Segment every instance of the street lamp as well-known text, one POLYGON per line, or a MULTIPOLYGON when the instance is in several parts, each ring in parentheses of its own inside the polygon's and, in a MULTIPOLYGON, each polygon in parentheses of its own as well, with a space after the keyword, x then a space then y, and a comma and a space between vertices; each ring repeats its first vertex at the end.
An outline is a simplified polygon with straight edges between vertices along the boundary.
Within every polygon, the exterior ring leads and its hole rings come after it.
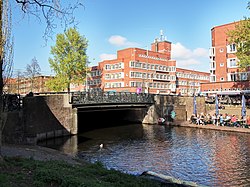
POLYGON ((85 90, 87 93, 88 89, 88 62, 86 62, 86 69, 85 74, 86 72, 85 83, 85 90))
POLYGON ((149 83, 147 80, 148 78, 148 66, 149 62, 148 64, 149 53, 148 46, 145 47, 147 47, 146 54, 146 79, 145 84, 144 93, 148 93, 149 83))

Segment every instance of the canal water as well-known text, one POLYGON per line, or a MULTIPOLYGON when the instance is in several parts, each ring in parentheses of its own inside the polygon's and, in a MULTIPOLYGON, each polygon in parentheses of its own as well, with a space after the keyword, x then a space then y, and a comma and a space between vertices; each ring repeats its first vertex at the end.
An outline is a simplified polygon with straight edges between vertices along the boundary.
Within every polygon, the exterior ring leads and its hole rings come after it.
POLYGON ((156 125, 133 124, 106 128, 86 132, 70 138, 64 138, 56 139, 40 143, 40 145, 56 149, 68 154, 82 158, 91 162, 101 162, 108 168, 112 168, 130 174, 139 175, 145 171, 153 171, 184 180, 188 181, 192 181, 202 185, 217 187, 224 186, 250 186, 250 134, 218 131, 212 130, 181 127, 172 127, 156 125), (103 144, 103 148, 100 150, 100 144, 103 144))

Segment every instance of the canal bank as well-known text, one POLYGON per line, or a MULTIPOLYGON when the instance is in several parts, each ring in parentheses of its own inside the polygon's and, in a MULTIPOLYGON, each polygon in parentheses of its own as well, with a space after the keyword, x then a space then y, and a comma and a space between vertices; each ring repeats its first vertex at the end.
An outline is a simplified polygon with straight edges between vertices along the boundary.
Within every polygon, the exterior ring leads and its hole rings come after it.
MULTIPOLYGON (((233 127, 223 126, 218 126, 211 124, 203 125, 199 125, 193 124, 188 121, 178 120, 177 120, 173 123, 171 123, 171 125, 176 126, 186 127, 193 128, 200 128, 212 130, 225 131, 235 132, 246 133, 250 133, 250 128, 233 127)), ((240 116, 241 114, 241 106, 225 105, 224 108, 219 110, 219 113, 224 115, 224 114, 240 116)), ((215 112, 215 110, 210 110, 208 113, 212 116, 215 112)), ((247 115, 250 115, 250 110, 248 107, 246 110, 247 115)), ((213 104, 212 106, 208 106, 207 108, 215 108, 215 106, 213 104)))
POLYGON ((173 124, 170 124, 170 126, 189 127, 187 128, 199 128, 212 130, 223 131, 237 132, 244 133, 250 133, 250 128, 233 127, 221 126, 217 126, 212 124, 202 125, 191 124, 190 122, 186 121, 185 122, 181 121, 177 121, 173 124))
MULTIPOLYGON (((14 145, 6 144, 2 146, 1 151, 2 155, 7 162, 11 162, 10 158, 19 162, 20 166, 22 162, 22 158, 31 159, 30 162, 34 162, 34 160, 51 162, 52 161, 60 161, 68 163, 73 168, 78 167, 76 166, 89 168, 90 163, 83 160, 60 152, 56 150, 44 147, 39 146, 27 145, 14 145)), ((116 181, 109 181, 109 184, 115 186, 119 184, 119 186, 126 186, 135 185, 136 181, 137 179, 140 184, 136 184, 138 186, 148 186, 171 187, 206 187, 190 181, 184 181, 179 179, 175 179, 174 177, 164 175, 149 171, 144 171, 140 176, 136 176, 126 179, 127 180, 120 179, 116 181), (151 182, 144 181, 143 182, 144 178, 150 180, 151 182)), ((6 181, 0 179, 1 183, 14 185, 16 183, 20 185, 20 181, 14 177, 13 180, 6 183, 6 181)), ((20 167, 16 166, 12 166, 11 170, 9 164, 7 173, 5 170, 5 175, 12 174, 10 175, 15 176, 10 172, 12 171, 16 172, 17 168, 20 169, 20 167)), ((99 172, 106 168, 98 168, 93 166, 93 168, 88 172, 93 172, 95 167, 95 172, 99 172)), ((116 177, 115 174, 118 175, 118 171, 113 173, 107 169, 105 172, 110 172, 109 176, 113 175, 113 177, 116 177)), ((4 168, 5 161, 0 162, 0 168, 4 168)), ((33 171, 30 168, 29 173, 34 173, 37 171, 33 171)), ((104 180, 105 176, 101 176, 102 179, 98 179, 99 181, 104 180)), ((54 179, 52 178, 55 184, 58 179, 54 179)), ((29 182, 33 183, 33 179, 29 179, 29 182)), ((26 161, 26 165, 29 164, 29 161, 26 161)), ((82 170, 86 172, 89 170, 88 169, 82 170)), ((98 178, 97 175, 96 173, 95 178, 98 178)), ((35 166, 38 167, 39 163, 35 166)), ((56 164, 52 165, 56 167, 56 164)), ((0 177, 2 174, 0 171, 0 177)), ((71 178, 71 183, 73 180, 71 178)), ((83 183, 86 181, 82 181, 83 183)), ((53 173, 53 171, 50 172, 53 173)), ((104 173, 104 171, 101 172, 104 173)), ((126 176, 126 174, 123 175, 126 176)))

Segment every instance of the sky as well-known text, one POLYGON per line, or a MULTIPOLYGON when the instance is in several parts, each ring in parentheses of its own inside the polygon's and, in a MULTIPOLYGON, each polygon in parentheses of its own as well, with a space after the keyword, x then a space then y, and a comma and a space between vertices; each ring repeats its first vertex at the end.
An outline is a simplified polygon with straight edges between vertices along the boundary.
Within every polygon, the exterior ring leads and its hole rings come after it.
MULTIPOLYGON (((172 42, 172 59, 176 61, 177 67, 182 68, 200 71, 209 72, 209 56, 208 52, 211 45, 211 29, 215 26, 221 25, 244 19, 245 16, 250 18, 250 11, 246 9, 248 0, 83 0, 84 7, 77 10, 75 16, 78 23, 77 28, 78 32, 88 40, 87 54, 90 62, 90 66, 96 65, 103 60, 116 58, 117 51, 125 48, 134 47, 149 49, 155 38, 159 38, 161 29, 168 42, 172 42)), ((56 34, 64 33, 64 28, 58 27, 55 31, 55 35, 50 39, 46 43, 43 37, 45 26, 44 22, 40 22, 32 16, 24 16, 18 7, 12 4, 13 14, 13 24, 12 31, 14 38, 14 76, 17 71, 24 72, 28 64, 31 64, 33 58, 36 58, 41 68, 41 74, 46 75, 53 75, 48 60, 50 56, 51 46, 55 46, 56 34)))

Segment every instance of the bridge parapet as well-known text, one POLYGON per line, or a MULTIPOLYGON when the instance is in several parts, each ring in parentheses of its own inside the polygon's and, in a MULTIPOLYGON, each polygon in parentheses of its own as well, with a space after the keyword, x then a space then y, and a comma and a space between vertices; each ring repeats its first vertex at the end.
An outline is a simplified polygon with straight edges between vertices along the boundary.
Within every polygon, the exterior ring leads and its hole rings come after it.
POLYGON ((93 104, 112 103, 142 103, 153 104, 154 100, 153 95, 146 93, 140 93, 140 94, 129 92, 73 92, 71 98, 71 103, 72 105, 85 104, 93 104))

